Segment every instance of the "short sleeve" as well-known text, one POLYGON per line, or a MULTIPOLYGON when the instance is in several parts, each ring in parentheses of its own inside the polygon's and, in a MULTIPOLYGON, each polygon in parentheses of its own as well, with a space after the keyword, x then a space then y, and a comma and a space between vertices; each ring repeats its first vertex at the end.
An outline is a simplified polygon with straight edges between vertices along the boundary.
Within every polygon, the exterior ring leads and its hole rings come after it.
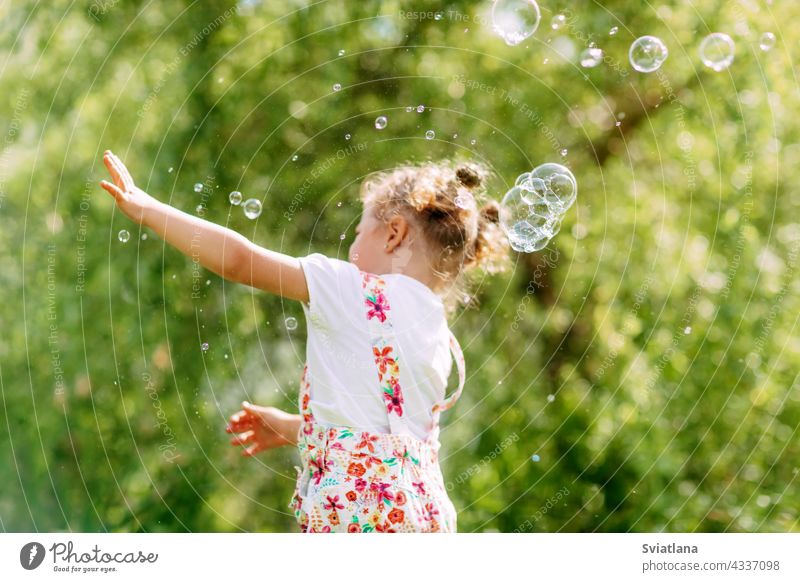
POLYGON ((303 303, 303 307, 312 322, 323 323, 329 326, 334 326, 347 318, 353 307, 357 304, 359 288, 359 269, 354 265, 346 261, 331 258, 319 253, 314 253, 307 256, 298 258, 305 275, 309 297, 308 303, 303 303))

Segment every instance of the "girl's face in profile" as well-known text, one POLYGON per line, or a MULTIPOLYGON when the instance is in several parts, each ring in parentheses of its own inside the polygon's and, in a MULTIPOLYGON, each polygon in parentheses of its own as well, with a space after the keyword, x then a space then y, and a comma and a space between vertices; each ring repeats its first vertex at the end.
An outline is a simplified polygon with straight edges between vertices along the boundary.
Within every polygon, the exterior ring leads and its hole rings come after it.
POLYGON ((349 250, 349 261, 354 264, 361 270, 368 272, 379 272, 385 260, 384 246, 386 237, 386 225, 375 216, 371 206, 366 206, 362 213, 361 219, 355 230, 356 236, 349 250))

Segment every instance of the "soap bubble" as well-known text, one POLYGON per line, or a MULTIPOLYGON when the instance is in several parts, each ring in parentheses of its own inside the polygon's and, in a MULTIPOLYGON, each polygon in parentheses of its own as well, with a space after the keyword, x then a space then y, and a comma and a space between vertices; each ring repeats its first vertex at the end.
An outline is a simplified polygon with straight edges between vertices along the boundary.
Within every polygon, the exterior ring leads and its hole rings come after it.
POLYGON ((532 183, 537 178, 544 182, 547 188, 544 197, 548 204, 555 208, 560 208, 562 212, 568 209, 575 201, 577 194, 577 183, 575 178, 571 171, 563 165, 552 163, 547 163, 539 166, 530 173, 532 183))
POLYGON ((409 113, 413 112, 414 111, 414 107, 412 106, 407 106, 405 109, 406 112, 409 113))
POLYGON ((245 216, 249 219, 255 219, 259 217, 262 211, 262 206, 261 202, 257 199, 248 199, 241 205, 243 209, 245 216))
POLYGON ((556 14, 551 21, 551 27, 554 31, 558 29, 566 23, 566 19, 565 15, 561 14, 556 14))
POLYGON ((242 195, 241 192, 237 191, 232 191, 229 195, 229 200, 231 204, 237 206, 241 203, 242 199, 242 195))
POLYGON ((492 10, 492 21, 495 32, 510 46, 516 45, 532 35, 538 27, 541 17, 539 7, 535 0, 495 0, 492 10))
POLYGON ((202 204, 200 204, 196 206, 196 210, 197 214, 201 216, 204 214, 204 210, 205 210, 202 204))
POLYGON ((540 456, 537 454, 533 454, 531 458, 533 462, 539 462, 540 460, 540 456))
POLYGON ((699 54, 704 65, 717 72, 727 69, 734 60, 734 43, 730 36, 724 33, 712 33, 703 40, 699 48, 699 54))
POLYGON ((203 184, 201 183, 196 183, 193 188, 196 193, 199 193, 203 191, 203 184))
POLYGON ((616 25, 609 30, 609 36, 613 36, 616 35, 619 29, 616 25))
POLYGON ((201 344, 201 348, 203 352, 204 352, 208 351, 209 347, 209 345, 206 341, 201 344))
POLYGON ((379 116, 375 121, 375 125, 376 129, 380 130, 384 129, 387 125, 388 121, 386 117, 384 116, 379 116))
POLYGON ((296 154, 294 155, 293 155, 291 159, 293 162, 298 160, 299 158, 300 157, 296 154))
POLYGON ((661 39, 654 36, 644 36, 635 40, 631 45, 629 52, 629 60, 633 68, 638 71, 647 73, 652 72, 658 69, 668 57, 668 49, 661 39))
POLYGON ((425 106, 423 105, 418 105, 418 107, 416 109, 417 112, 420 113, 424 112, 425 110, 425 106))
POLYGON ((547 397, 547 401, 549 402, 553 402, 555 400, 555 396, 553 394, 549 394, 547 397))
POLYGON ((443 16, 442 13, 437 12, 434 16, 434 20, 439 21, 441 20, 443 16))
POLYGON ((761 35, 759 42, 759 46, 761 50, 765 52, 768 51, 774 47, 776 40, 776 38, 774 34, 770 32, 766 32, 761 35))
POLYGON ((298 325, 296 318, 290 316, 285 319, 285 326, 287 330, 292 331, 296 329, 297 329, 298 325))
POLYGON ((425 136, 427 140, 431 140, 435 138, 435 132, 432 130, 428 130, 425 135, 425 136))
POLYGON ((338 83, 337 83, 333 85, 333 91, 336 92, 340 91, 342 89, 342 85, 338 83))
POLYGON ((350 140, 351 138, 351 134, 347 133, 349 134, 345 134, 345 140, 350 140))
POLYGON ((118 238, 120 242, 125 243, 130 239, 130 235, 129 231, 122 229, 124 230, 120 230, 118 234, 118 238))
POLYGON ((344 56, 345 52, 345 50, 344 49, 340 49, 338 52, 338 56, 344 56))
POLYGON ((601 63, 603 59, 603 53, 602 49, 595 47, 590 47, 583 51, 580 56, 580 64, 585 68, 591 68, 595 67, 601 63))

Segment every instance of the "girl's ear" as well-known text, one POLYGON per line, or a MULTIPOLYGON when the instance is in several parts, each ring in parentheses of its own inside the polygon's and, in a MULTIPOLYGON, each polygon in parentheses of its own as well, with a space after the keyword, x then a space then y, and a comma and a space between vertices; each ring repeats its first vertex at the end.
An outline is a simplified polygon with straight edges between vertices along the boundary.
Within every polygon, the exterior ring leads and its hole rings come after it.
POLYGON ((400 214, 394 214, 386 224, 387 228, 387 236, 386 245, 384 249, 386 253, 392 253, 397 246, 401 245, 409 230, 409 226, 407 220, 400 214))

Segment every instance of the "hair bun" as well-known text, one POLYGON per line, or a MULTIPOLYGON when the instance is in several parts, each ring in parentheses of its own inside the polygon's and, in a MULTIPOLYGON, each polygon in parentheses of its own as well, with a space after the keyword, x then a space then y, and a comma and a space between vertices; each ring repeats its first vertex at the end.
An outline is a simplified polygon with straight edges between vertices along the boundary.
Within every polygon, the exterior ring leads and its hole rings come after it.
POLYGON ((470 165, 466 165, 459 166, 456 170, 456 177, 462 185, 469 189, 477 188, 481 184, 482 180, 481 176, 478 172, 477 169, 470 165))
POLYGON ((500 224, 500 205, 495 200, 491 200, 480 208, 480 218, 489 223, 496 224, 500 224))

